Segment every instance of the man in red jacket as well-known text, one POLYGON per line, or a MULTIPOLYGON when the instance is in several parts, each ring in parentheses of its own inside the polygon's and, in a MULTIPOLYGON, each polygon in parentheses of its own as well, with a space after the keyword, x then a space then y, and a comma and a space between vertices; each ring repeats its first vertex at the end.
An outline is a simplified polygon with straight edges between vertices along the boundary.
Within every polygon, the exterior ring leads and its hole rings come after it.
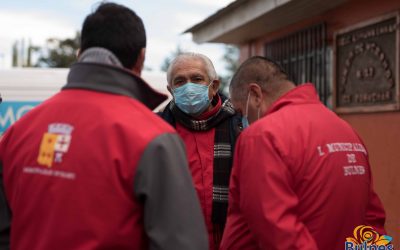
POLYGON ((230 88, 233 104, 252 125, 243 131, 237 142, 230 187, 228 218, 222 242, 222 249, 343 249, 347 237, 353 236, 353 230, 360 225, 369 225, 379 232, 384 233, 385 214, 379 199, 372 188, 372 178, 366 149, 358 135, 349 125, 328 109, 320 102, 313 85, 305 84, 296 87, 281 68, 264 57, 253 57, 243 63, 233 77, 230 88))
POLYGON ((207 248, 207 236, 200 208, 189 172, 183 144, 174 130, 151 111, 167 97, 157 93, 139 77, 143 66, 146 41, 145 31, 142 21, 132 10, 118 4, 104 3, 85 19, 81 35, 81 51, 78 62, 71 67, 66 86, 57 94, 24 116, 7 131, 0 144, 0 168, 1 172, 0 191, 0 242, 2 249, 10 245, 11 249, 49 250, 94 249, 171 249, 195 249, 202 250, 207 248))
POLYGON ((230 101, 222 94, 218 92, 219 86, 219 81, 211 60, 202 54, 192 53, 183 53, 175 58, 171 63, 167 73, 168 87, 174 98, 165 109, 161 115, 168 122, 175 127, 185 144, 189 160, 189 166, 202 209, 209 236, 209 249, 218 250, 227 216, 229 181, 230 177, 234 144, 240 129, 240 120, 231 105, 230 101))

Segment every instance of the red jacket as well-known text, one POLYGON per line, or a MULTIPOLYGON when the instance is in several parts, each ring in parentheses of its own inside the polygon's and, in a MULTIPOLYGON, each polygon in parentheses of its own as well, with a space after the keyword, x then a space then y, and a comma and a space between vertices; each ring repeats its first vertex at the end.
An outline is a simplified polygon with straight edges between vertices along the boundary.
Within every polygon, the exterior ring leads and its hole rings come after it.
POLYGON ((349 125, 320 103, 315 90, 311 84, 305 84, 290 91, 274 103, 265 116, 245 130, 239 138, 236 149, 230 185, 230 189, 228 218, 221 249, 343 249, 346 237, 352 237, 354 228, 360 225, 371 225, 382 233, 385 219, 383 208, 379 199, 373 190, 371 172, 365 147, 356 133, 349 125))
MULTIPOLYGON (((216 231, 212 220, 213 206, 213 187, 215 183, 213 182, 214 172, 214 157, 216 128, 214 127, 204 131, 198 131, 188 128, 183 124, 180 123, 169 110, 168 106, 161 115, 164 119, 172 124, 176 129, 185 144, 189 162, 189 166, 197 193, 201 206, 208 233, 210 250, 218 250, 221 238, 216 231)), ((218 97, 218 101, 212 109, 198 117, 199 120, 206 120, 221 110, 222 104, 222 97, 216 96, 218 97)), ((236 137, 239 132, 239 124, 236 122, 237 116, 230 116, 229 120, 232 127, 231 133, 232 137, 236 137)), ((226 195, 227 197, 228 191, 227 190, 226 195)), ((223 97, 225 102, 225 97, 223 97)))
MULTIPOLYGON (((198 131, 190 130, 177 122, 176 125, 176 129, 185 144, 189 162, 189 166, 195 187, 201 206, 207 229, 209 241, 209 250, 215 250, 219 247, 214 245, 213 225, 211 217, 212 213, 213 183, 214 147, 215 128, 212 128, 206 131, 198 131)), ((214 115, 221 107, 221 99, 219 99, 217 105, 211 110, 202 115, 202 119, 206 119, 210 116, 214 115)))
POLYGON ((0 208, 0 231, 2 239, 6 234, 5 213, 5 208, 8 204, 11 214, 11 249, 49 250, 92 249, 205 249, 208 243, 200 208, 189 173, 183 145, 173 129, 150 111, 164 98, 152 90, 139 78, 122 69, 99 64, 79 63, 72 67, 66 87, 62 91, 27 114, 8 130, 0 144, 0 164, 5 195, 1 191, 0 208))
POLYGON ((189 162, 189 166, 194 184, 201 206, 202 210, 208 233, 209 243, 210 250, 219 249, 214 247, 213 232, 213 225, 211 220, 212 208, 213 186, 213 176, 214 144, 215 128, 205 131, 192 131, 177 123, 176 128, 178 133, 181 137, 185 144, 189 162))

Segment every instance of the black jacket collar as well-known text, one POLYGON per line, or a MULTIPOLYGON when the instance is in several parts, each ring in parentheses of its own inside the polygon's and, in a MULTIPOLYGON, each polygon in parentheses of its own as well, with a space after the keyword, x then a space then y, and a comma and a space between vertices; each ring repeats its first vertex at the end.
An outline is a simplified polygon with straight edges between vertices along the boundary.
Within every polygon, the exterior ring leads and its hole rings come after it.
POLYGON ((167 96, 158 92, 153 89, 141 78, 122 68, 98 63, 79 63, 79 62, 72 65, 67 79, 67 83, 62 89, 84 89, 115 94, 128 96, 138 100, 152 110, 156 108, 160 104, 167 99, 167 96))

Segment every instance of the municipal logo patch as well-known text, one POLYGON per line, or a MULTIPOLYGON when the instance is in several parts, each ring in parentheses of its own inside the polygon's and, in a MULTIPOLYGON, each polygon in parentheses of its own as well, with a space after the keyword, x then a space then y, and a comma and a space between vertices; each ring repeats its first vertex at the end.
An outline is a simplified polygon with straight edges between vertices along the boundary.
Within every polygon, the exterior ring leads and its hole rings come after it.
POLYGON ((62 163, 63 155, 68 152, 72 137, 73 126, 68 124, 62 123, 53 123, 48 125, 48 131, 43 135, 40 146, 39 153, 37 160, 38 164, 46 166, 50 169, 54 163, 62 163))

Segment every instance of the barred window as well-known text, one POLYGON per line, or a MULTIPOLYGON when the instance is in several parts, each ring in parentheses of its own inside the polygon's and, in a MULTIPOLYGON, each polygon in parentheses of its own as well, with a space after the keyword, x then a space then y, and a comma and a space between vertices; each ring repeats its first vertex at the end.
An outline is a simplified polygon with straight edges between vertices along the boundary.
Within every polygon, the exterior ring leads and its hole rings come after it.
POLYGON ((327 49, 326 42, 326 27, 325 23, 321 23, 299 31, 265 44, 265 56, 281 65, 284 70, 288 73, 292 81, 296 84, 310 82, 314 84, 317 90, 321 100, 326 106, 331 106, 331 87, 327 75, 331 74, 330 69, 330 58, 331 50, 327 49))

